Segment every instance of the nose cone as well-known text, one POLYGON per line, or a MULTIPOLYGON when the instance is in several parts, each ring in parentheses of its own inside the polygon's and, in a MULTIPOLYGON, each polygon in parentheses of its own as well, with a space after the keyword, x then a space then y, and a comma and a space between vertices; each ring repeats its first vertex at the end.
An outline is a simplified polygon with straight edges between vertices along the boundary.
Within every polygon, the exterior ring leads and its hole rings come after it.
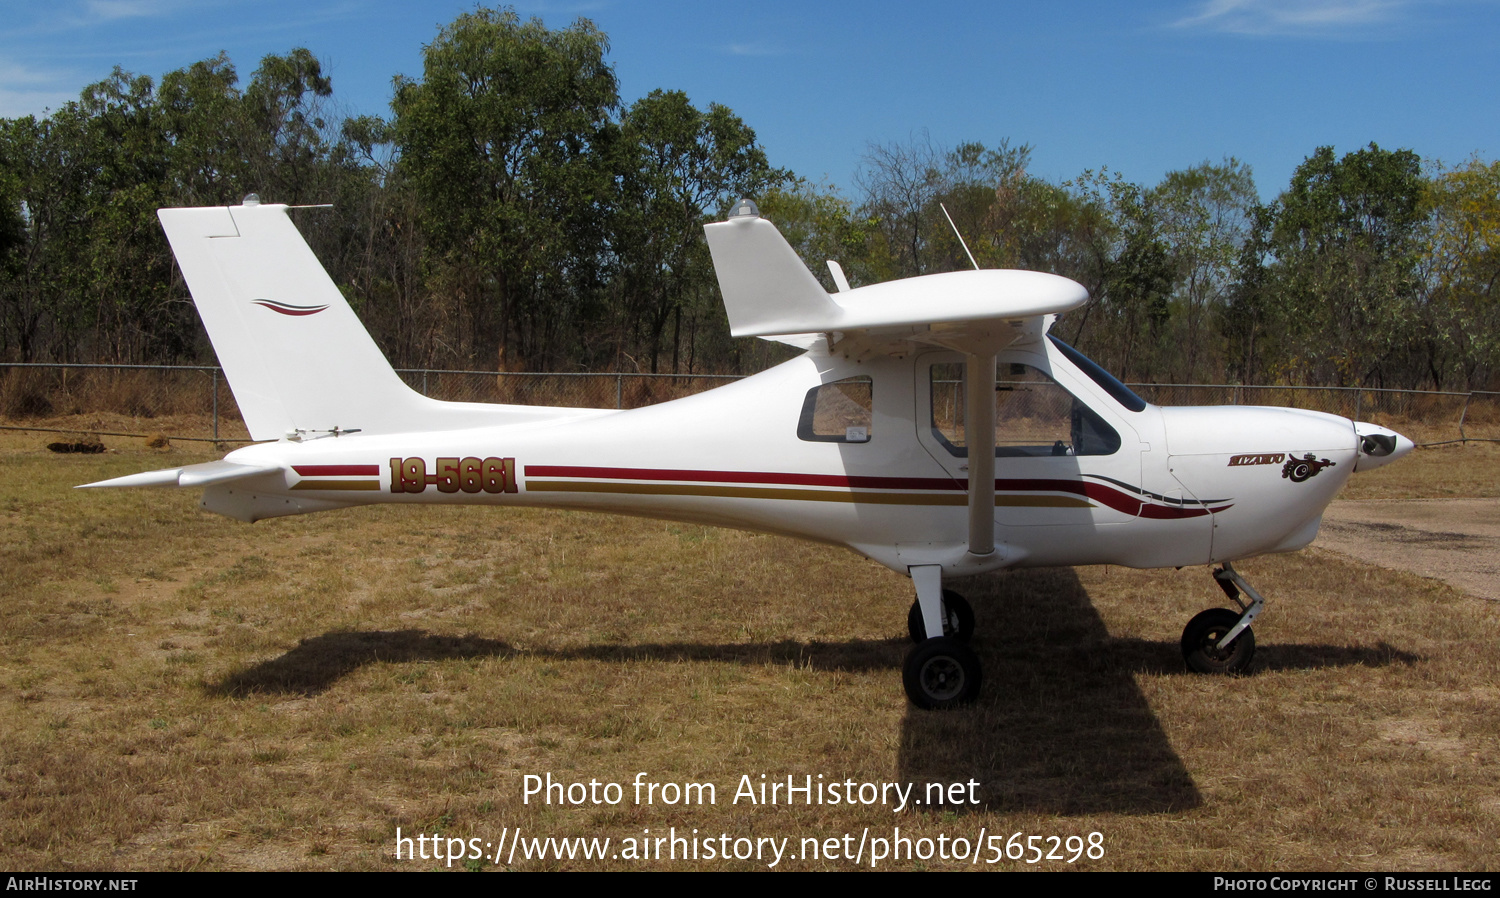
POLYGON ((1356 422, 1354 426, 1359 439, 1359 449, 1355 467, 1356 472, 1366 471, 1385 465, 1406 455, 1415 448, 1415 443, 1408 438, 1387 428, 1364 422, 1356 422))

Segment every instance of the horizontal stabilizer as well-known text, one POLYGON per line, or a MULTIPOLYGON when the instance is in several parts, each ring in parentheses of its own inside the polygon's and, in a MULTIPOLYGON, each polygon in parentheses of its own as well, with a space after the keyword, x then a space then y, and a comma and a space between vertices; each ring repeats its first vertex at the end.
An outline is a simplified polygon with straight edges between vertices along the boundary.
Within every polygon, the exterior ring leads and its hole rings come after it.
POLYGON ((772 223, 753 214, 740 214, 725 222, 706 225, 705 232, 734 336, 758 336, 821 332, 830 328, 805 326, 807 322, 832 320, 838 316, 839 308, 772 223))
POLYGON ((249 465, 230 462, 222 460, 168 469, 145 472, 82 485, 76 488, 181 487, 200 487, 281 472, 282 466, 275 464, 249 465))

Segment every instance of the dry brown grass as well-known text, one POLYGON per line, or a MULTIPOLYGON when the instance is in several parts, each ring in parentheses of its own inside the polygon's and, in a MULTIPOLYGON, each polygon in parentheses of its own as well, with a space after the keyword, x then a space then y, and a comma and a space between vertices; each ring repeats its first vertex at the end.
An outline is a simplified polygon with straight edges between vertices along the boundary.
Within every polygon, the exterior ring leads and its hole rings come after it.
MULTIPOLYGON (((167 416, 208 416, 214 407, 213 378, 208 372, 182 369, 36 368, 0 368, 0 416, 25 419, 46 418, 53 416, 107 413, 119 414, 138 419, 152 419, 167 416)), ((226 383, 221 376, 218 380, 220 417, 237 417, 237 409, 226 383)))
MULTIPOLYGON (((508 826, 535 836, 641 836, 642 830, 801 838, 901 831, 912 836, 1105 834, 1106 856, 1086 869, 1261 870, 1488 869, 1495 864, 1500 617, 1495 606, 1430 582, 1314 551, 1246 562, 1241 570, 1270 596, 1253 676, 1225 680, 1184 674, 1176 642, 1184 622, 1220 599, 1205 569, 1141 572, 1111 567, 1012 573, 960 584, 975 606, 987 685, 974 708, 939 715, 910 709, 899 686, 909 582, 843 551, 757 535, 578 514, 474 509, 369 509, 244 525, 198 512, 189 491, 70 491, 79 482, 213 457, 111 440, 107 456, 52 456, 33 436, 0 435, 0 541, 0 866, 15 869, 408 869, 442 865, 393 859, 395 829, 495 841, 508 826), (763 774, 910 782, 978 780, 982 806, 947 810, 730 805, 736 780, 763 774), (654 780, 716 783, 717 806, 564 808, 522 804, 523 775, 628 783, 641 770, 654 780)), ((577 862, 519 863, 521 868, 764 868, 759 862, 577 862)), ((1440 473, 1467 470, 1471 448, 1400 487, 1443 489, 1440 473)), ((848 869, 848 862, 795 860, 781 867, 848 869)), ((887 864, 898 869, 964 866, 935 860, 887 864)))
POLYGON ((1471 442, 1418 449, 1408 456, 1389 465, 1351 477, 1341 492, 1340 498, 1351 499, 1477 498, 1500 496, 1500 443, 1471 442))
MULTIPOLYGON (((140 447, 157 440, 210 443, 214 435, 212 415, 192 414, 167 414, 145 417, 114 412, 81 412, 40 417, 0 417, 0 432, 40 435, 54 433, 86 435, 102 434, 108 443, 120 448, 140 447)), ((218 437, 227 449, 250 442, 247 428, 238 417, 219 419, 218 437)))

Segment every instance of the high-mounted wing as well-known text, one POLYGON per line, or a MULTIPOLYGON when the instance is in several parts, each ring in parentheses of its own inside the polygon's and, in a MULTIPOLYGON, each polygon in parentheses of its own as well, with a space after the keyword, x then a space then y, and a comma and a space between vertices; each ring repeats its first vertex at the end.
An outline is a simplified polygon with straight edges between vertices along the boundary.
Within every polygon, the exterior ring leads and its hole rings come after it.
POLYGON ((909 350, 909 342, 932 344, 971 353, 990 354, 1025 337, 1040 337, 1044 317, 1074 309, 1088 302, 1087 290, 1072 280, 1046 273, 1016 270, 981 270, 935 274, 827 293, 772 223, 758 215, 752 204, 742 202, 729 220, 704 226, 734 336, 784 337, 802 335, 830 335, 830 346, 846 341, 862 349, 886 346, 896 351, 909 350))
MULTIPOLYGON (((1045 273, 1013 270, 981 270, 935 274, 845 290, 833 296, 825 291, 772 223, 760 217, 754 204, 743 199, 727 221, 704 226, 734 336, 762 336, 808 347, 824 334, 830 350, 851 355, 867 352, 908 352, 914 343, 936 345, 964 352, 968 383, 994 383, 997 353, 1008 346, 1040 338, 1050 323, 1049 316, 1080 307, 1088 301, 1087 291, 1073 280, 1045 273)), ((976 443, 970 447, 969 552, 978 557, 994 552, 994 462, 995 404, 989 391, 968 390, 965 411, 969 434, 991 434, 989 452, 976 443)))

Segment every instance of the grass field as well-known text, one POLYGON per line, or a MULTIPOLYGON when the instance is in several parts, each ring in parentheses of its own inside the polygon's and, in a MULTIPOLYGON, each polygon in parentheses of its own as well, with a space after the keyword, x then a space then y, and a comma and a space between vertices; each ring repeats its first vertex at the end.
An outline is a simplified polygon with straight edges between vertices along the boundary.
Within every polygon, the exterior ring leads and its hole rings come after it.
MULTIPOLYGON (((760 535, 573 513, 460 509, 366 509, 243 525, 196 510, 196 491, 71 491, 74 484, 218 456, 106 438, 107 455, 55 456, 40 435, 0 434, 0 648, 0 867, 15 869, 448 869, 446 861, 395 859, 397 833, 489 842, 532 837, 636 839, 667 837, 791 840, 777 869, 851 869, 853 860, 808 857, 802 840, 850 837, 847 850, 901 833, 913 853, 999 835, 1000 862, 887 857, 879 869, 1493 870, 1500 827, 1499 608, 1427 580, 1361 565, 1317 549, 1245 562, 1240 568, 1268 597, 1253 676, 1225 680, 1185 674, 1176 642, 1189 616, 1222 600, 1204 568, 1150 572, 1100 567, 993 575, 958 584, 975 606, 987 685, 976 707, 939 715, 911 709, 899 685, 910 582, 847 552, 760 535), (742 776, 756 785, 772 781, 818 782, 974 784, 974 803, 913 807, 733 803, 742 776), (624 785, 620 804, 524 803, 525 776, 550 774, 558 781, 624 785), (1062 856, 1097 832, 1104 857, 1031 863, 1002 857, 1014 834, 1057 838, 1062 856), (636 803, 631 783, 714 783, 715 804, 636 803)), ((1430 450, 1351 482, 1352 497, 1498 494, 1500 451, 1474 445, 1430 450)), ((462 858, 451 869, 765 869, 771 859, 705 859, 698 860, 462 858)))

